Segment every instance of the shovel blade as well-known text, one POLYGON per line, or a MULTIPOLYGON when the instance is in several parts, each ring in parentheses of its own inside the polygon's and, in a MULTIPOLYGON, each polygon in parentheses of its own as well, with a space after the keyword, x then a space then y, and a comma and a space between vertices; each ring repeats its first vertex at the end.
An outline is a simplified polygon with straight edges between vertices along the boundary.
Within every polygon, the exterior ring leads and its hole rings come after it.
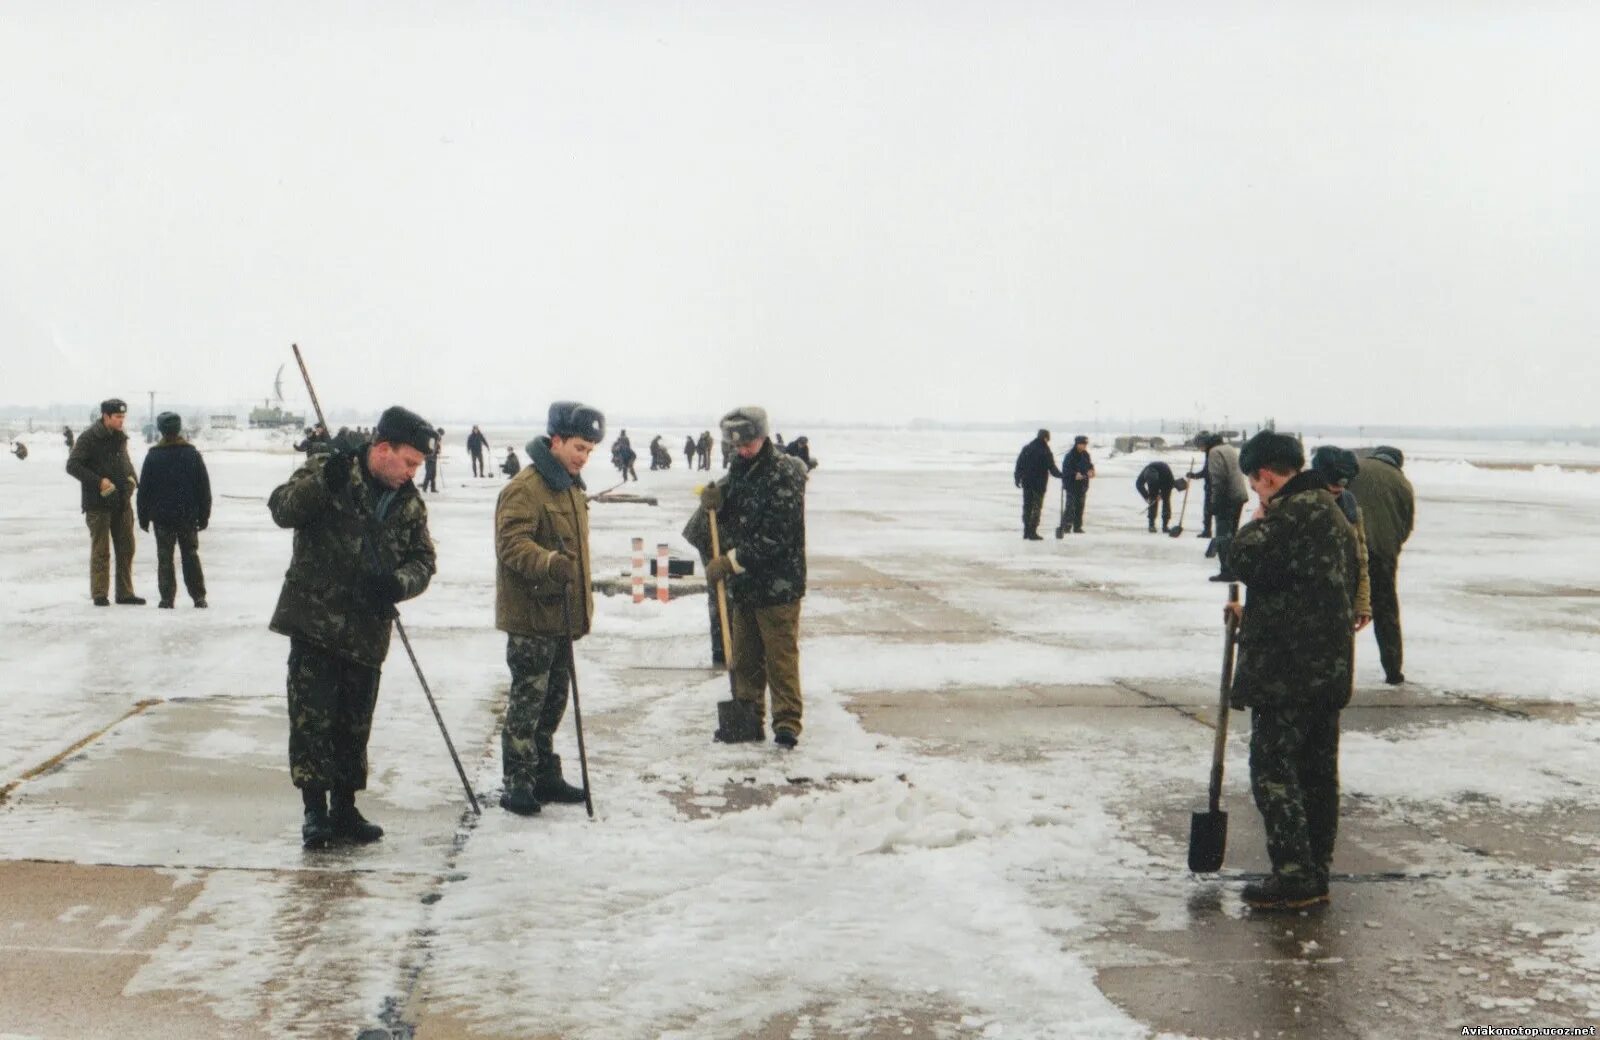
POLYGON ((1228 814, 1221 810, 1214 812, 1197 812, 1192 814, 1188 858, 1188 868, 1196 873, 1214 873, 1221 869, 1225 856, 1228 814))
POLYGON ((1181 524, 1172 528, 1167 532, 1171 538, 1176 538, 1181 537, 1183 533, 1183 528, 1181 524))

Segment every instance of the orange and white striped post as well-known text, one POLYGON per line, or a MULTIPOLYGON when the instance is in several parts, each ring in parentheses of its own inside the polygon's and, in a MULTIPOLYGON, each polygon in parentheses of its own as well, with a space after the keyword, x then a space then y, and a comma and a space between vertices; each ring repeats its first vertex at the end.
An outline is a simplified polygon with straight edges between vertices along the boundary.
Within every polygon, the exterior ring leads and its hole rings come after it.
POLYGON ((656 585, 658 602, 663 603, 669 602, 670 594, 669 583, 669 566, 670 560, 668 543, 658 543, 657 568, 657 580, 656 585))
POLYGON ((632 542, 632 603, 641 604, 644 600, 644 541, 642 537, 633 537, 632 542))

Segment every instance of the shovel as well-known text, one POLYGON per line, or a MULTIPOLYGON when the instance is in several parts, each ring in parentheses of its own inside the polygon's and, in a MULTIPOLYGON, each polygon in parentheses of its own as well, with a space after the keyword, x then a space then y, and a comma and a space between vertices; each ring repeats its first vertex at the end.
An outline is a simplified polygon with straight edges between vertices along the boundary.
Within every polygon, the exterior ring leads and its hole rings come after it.
POLYGON ((1187 475, 1193 471, 1193 459, 1191 455, 1188 469, 1185 472, 1185 486, 1178 524, 1168 531, 1170 537, 1176 538, 1181 536, 1183 532, 1183 521, 1186 514, 1187 503, 1189 496, 1189 491, 1192 481, 1187 475))
MULTIPOLYGON (((1233 614, 1228 612, 1224 657, 1209 790, 1209 807, 1207 812, 1192 814, 1187 866, 1194 873, 1212 873, 1221 869, 1225 855, 1228 814, 1219 809, 1228 723, 1230 687, 1232 683, 1238 626, 1233 614)), ((1239 584, 1234 582, 1229 584, 1229 604, 1236 604, 1239 600, 1239 584)))
POLYGON ((1059 540, 1064 539, 1064 535, 1066 531, 1067 497, 1067 490, 1064 481, 1061 490, 1061 499, 1058 525, 1054 532, 1054 537, 1059 540))

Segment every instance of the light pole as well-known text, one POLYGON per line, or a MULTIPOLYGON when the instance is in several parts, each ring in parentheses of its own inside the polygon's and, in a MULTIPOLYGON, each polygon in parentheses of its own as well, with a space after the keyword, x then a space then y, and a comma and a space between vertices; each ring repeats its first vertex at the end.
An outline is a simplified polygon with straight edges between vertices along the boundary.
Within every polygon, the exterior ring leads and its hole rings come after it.
POLYGON ((146 444, 153 443, 155 435, 154 398, 156 392, 153 390, 149 390, 149 410, 146 431, 146 444))

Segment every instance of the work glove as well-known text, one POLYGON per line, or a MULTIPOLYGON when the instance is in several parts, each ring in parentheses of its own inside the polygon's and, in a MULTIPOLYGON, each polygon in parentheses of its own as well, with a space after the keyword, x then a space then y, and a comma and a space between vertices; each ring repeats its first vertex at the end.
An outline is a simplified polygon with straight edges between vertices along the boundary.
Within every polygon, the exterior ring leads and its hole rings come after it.
POLYGON ((376 602, 392 606, 404 597, 404 586, 396 574, 371 575, 364 579, 363 586, 369 598, 376 602))
POLYGON ((700 494, 700 501, 702 506, 709 511, 715 511, 720 510, 724 503, 722 488, 717 483, 709 483, 702 488, 700 494))
POLYGON ((349 484, 352 468, 352 456, 344 453, 337 453, 328 456, 323 466, 322 473, 325 484, 330 491, 338 493, 349 484))
POLYGON ((147 519, 140 519, 139 524, 142 531, 147 532, 150 530, 150 521, 147 519))
POLYGON ((711 559, 706 565, 705 574, 708 583, 714 585, 724 582, 734 571, 732 563, 728 555, 724 554, 711 559))
POLYGON ((548 575, 551 580, 563 586, 570 585, 578 579, 579 569, 575 558, 568 554, 561 552, 556 552, 550 559, 547 570, 548 575))

